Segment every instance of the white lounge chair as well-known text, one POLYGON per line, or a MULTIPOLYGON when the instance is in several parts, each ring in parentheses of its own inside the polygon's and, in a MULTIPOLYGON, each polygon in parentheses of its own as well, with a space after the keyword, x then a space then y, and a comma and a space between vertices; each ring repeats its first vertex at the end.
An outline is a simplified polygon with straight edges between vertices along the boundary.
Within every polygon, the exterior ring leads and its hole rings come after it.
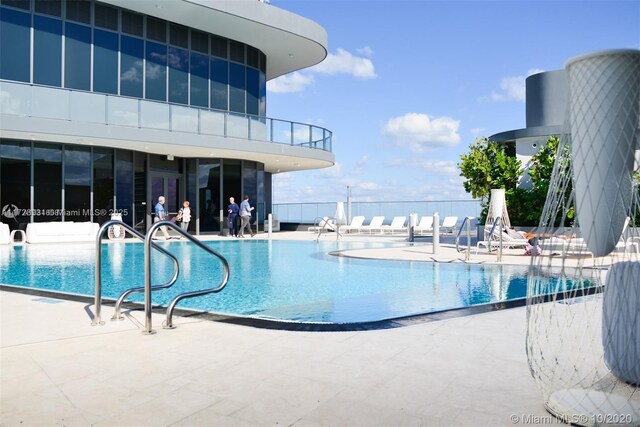
POLYGON ((352 219, 350 224, 340 227, 340 231, 343 233, 356 233, 360 232, 363 226, 365 218, 364 216, 354 216, 352 219))
POLYGON ((10 244, 11 242, 10 235, 11 235, 9 226, 8 224, 0 223, 0 244, 10 244))
POLYGON ((448 216, 444 218, 443 222, 440 226, 440 233, 454 234, 452 233, 454 233, 456 224, 457 224, 458 218, 457 216, 448 216))
POLYGON ((369 224, 370 225, 363 226, 361 227, 361 231, 370 233, 371 234, 374 232, 378 232, 378 233, 382 232, 382 226, 384 222, 385 217, 383 216, 374 216, 369 224))
POLYGON ((397 232, 401 233, 405 233, 409 229, 405 225, 406 220, 406 216, 397 216, 393 218, 393 219, 390 225, 381 225, 381 229, 383 233, 387 233, 393 234, 397 232))
POLYGON ((414 228, 414 235, 425 235, 433 232, 433 216, 422 216, 418 224, 414 228))
MULTIPOLYGON (((523 234, 514 230, 501 231, 502 232, 502 244, 503 248, 516 248, 520 247, 525 248, 529 245, 529 240, 525 238, 523 234)), ((500 233, 499 229, 494 230, 493 236, 489 236, 490 228, 485 227, 485 239, 487 240, 477 242, 476 253, 477 254, 481 245, 487 248, 498 248, 500 244, 500 233)))
POLYGON ((333 220, 329 219, 330 218, 326 216, 321 218, 317 218, 314 226, 308 227, 308 232, 322 232, 335 231, 336 225, 333 220))

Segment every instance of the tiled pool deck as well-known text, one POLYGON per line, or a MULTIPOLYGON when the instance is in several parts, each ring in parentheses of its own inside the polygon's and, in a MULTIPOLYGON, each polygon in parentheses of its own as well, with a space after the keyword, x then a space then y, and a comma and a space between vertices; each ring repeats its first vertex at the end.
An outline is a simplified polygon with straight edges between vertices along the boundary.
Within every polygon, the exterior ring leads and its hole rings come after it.
MULTIPOLYGON (((417 322, 400 328, 345 332, 302 332, 255 328, 192 318, 176 318, 176 330, 162 330, 160 317, 154 317, 155 335, 142 335, 143 312, 129 312, 126 321, 110 322, 113 307, 103 307, 104 326, 91 327, 89 312, 91 308, 88 304, 0 291, 0 426, 362 426, 513 425, 524 420, 541 425, 558 423, 545 411, 541 396, 530 375, 525 352, 525 307, 430 322, 417 322)), ((399 259, 431 259, 431 246, 415 246, 360 252, 360 256, 399 259)), ((443 261, 465 258, 450 247, 443 247, 436 258, 443 261)), ((504 257, 505 263, 529 263, 519 249, 504 257)), ((276 233, 273 238, 312 239, 309 233, 276 233)), ((495 255, 472 255, 472 262, 495 262, 495 255)))

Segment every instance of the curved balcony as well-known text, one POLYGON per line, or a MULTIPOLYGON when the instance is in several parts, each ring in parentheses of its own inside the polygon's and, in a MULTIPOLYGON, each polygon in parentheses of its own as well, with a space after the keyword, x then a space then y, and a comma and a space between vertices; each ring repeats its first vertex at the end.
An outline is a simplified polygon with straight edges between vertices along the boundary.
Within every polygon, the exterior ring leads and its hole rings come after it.
POLYGON ((0 112, 4 117, 1 127, 5 137, 73 143, 86 143, 168 154, 169 149, 174 155, 189 157, 208 156, 233 157, 235 151, 243 151, 244 158, 257 160, 269 165, 272 172, 323 167, 333 165, 332 144, 332 132, 318 126, 271 118, 104 94, 4 81, 0 81, 0 112), (278 156, 291 159, 291 166, 281 163, 278 156), (20 123, 20 118, 27 118, 32 120, 20 123), (16 120, 10 120, 6 120, 9 115, 16 120), (43 119, 39 124, 35 119, 43 119), (64 122, 74 126, 64 126, 64 122), (287 150, 282 145, 292 147, 287 150))

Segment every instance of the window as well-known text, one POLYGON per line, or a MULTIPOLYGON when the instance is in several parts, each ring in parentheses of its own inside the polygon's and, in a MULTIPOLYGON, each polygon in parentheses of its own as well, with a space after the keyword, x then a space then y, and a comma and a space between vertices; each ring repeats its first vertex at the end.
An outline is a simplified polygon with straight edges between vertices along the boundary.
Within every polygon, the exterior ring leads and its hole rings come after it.
POLYGON ((244 113, 245 111, 245 66, 235 63, 229 63, 229 111, 244 113))
POLYGON ((138 14, 122 10, 122 32, 132 35, 142 37, 143 35, 143 16, 138 14))
POLYGON ((246 95, 247 103, 246 112, 247 114, 258 115, 259 113, 259 99, 260 95, 259 84, 260 84, 259 77, 259 70, 251 68, 247 68, 246 71, 247 87, 247 91, 246 95))
POLYGON ((91 51, 91 31, 90 27, 67 22, 65 26, 65 87, 84 90, 90 90, 91 51))
POLYGON ((116 150, 116 210, 122 214, 122 219, 126 224, 133 225, 133 166, 132 151, 116 150))
POLYGON ((188 36, 189 32, 188 28, 180 25, 174 24, 170 24, 170 44, 187 49, 188 47, 188 36))
POLYGON ((10 80, 26 82, 30 82, 30 16, 29 14, 0 7, 0 78, 10 80))
POLYGON ((65 221, 90 221, 91 179, 91 155, 90 148, 70 145, 66 145, 64 152, 64 187, 65 221))
POLYGON ((198 54, 192 52, 190 59, 190 71, 191 75, 190 92, 190 104, 195 106, 204 107, 208 107, 208 93, 209 63, 209 59, 207 55, 198 54))
POLYGON ((173 47, 169 47, 168 52, 169 76, 169 102, 188 104, 189 100, 188 101, 189 90, 188 86, 189 60, 189 54, 187 50, 179 49, 173 47))
POLYGON ((94 29, 94 56, 93 79, 93 90, 97 92, 117 94, 118 84, 118 38, 117 34, 112 32, 94 29))
POLYGON ((29 11, 31 10, 30 5, 30 0, 2 0, 1 3, 2 6, 7 6, 21 9, 29 11))
POLYGON ((143 40, 126 36, 121 36, 121 57, 120 80, 120 95, 142 98, 143 94, 143 62, 144 44, 143 40))
POLYGON ((222 58, 228 58, 228 40, 217 36, 212 36, 211 41, 212 55, 222 58))
POLYGON ((95 3, 95 26, 98 27, 115 31, 119 30, 118 29, 118 9, 107 6, 99 3, 95 3))
POLYGON ((110 219, 110 214, 114 207, 114 199, 113 201, 114 192, 113 149, 95 147, 93 150, 93 190, 94 212, 97 211, 97 216, 95 213, 92 221, 102 223, 110 219))
POLYGON ((231 40, 229 41, 230 49, 230 60, 241 63, 245 64, 245 54, 244 50, 245 44, 231 40))
POLYGON ((247 46, 247 65, 249 66, 257 69, 259 66, 259 50, 250 46, 247 46))
POLYGON ((35 143, 33 151, 34 163, 34 195, 33 206, 35 210, 34 221, 37 222, 58 221, 62 220, 62 149, 60 145, 56 144, 35 143))
POLYGON ((166 101, 166 82, 167 50, 166 45, 150 42, 146 42, 146 47, 145 86, 145 98, 162 101, 166 101))
POLYGON ((91 3, 86 0, 68 0, 65 2, 66 6, 66 19, 86 24, 91 24, 91 3))
POLYGON ((192 50, 207 54, 209 53, 208 34, 195 30, 191 30, 191 48, 192 50))
POLYGON ((166 21, 154 18, 147 16, 147 21, 146 38, 164 43, 166 43, 167 38, 166 21))
MULTIPOLYGON (((2 140, 0 143, 0 181, 2 184, 0 187, 0 204, 3 206, 12 204, 21 210, 18 213, 26 212, 30 207, 31 155, 31 143, 17 142, 2 140)), ((11 230, 18 229, 20 225, 30 221, 28 216, 18 216, 12 220, 5 217, 0 218, 5 222, 9 224, 11 230)))
POLYGON ((223 110, 226 110, 228 106, 228 67, 229 63, 225 60, 212 58, 210 71, 211 73, 211 108, 223 110))
POLYGON ((37 84, 41 84, 61 87, 62 37, 62 21, 55 19, 36 15, 34 18, 34 53, 33 82, 37 84))
POLYGON ((35 2, 35 12, 48 15, 53 16, 60 18, 62 15, 62 4, 61 0, 40 0, 35 2))

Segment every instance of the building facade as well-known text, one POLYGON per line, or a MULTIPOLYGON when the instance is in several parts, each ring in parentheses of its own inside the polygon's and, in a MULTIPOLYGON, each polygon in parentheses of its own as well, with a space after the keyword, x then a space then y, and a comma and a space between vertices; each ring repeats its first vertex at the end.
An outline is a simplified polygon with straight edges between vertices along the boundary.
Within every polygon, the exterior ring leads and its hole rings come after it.
POLYGON ((246 194, 256 208, 256 218, 260 225, 271 211, 271 177, 276 173, 333 166, 331 131, 316 126, 267 117, 266 81, 320 62, 326 57, 327 36, 323 28, 314 22, 257 0, 212 2, 204 0, 139 1, 131 0, 78 1, 0 0, 0 219, 14 229, 25 228, 27 223, 45 221, 91 221, 101 223, 120 212, 123 221, 143 231, 151 225, 153 206, 160 195, 166 196, 168 212, 176 212, 184 199, 190 201, 194 216, 188 230, 193 233, 220 232, 230 195, 239 200, 246 194))

